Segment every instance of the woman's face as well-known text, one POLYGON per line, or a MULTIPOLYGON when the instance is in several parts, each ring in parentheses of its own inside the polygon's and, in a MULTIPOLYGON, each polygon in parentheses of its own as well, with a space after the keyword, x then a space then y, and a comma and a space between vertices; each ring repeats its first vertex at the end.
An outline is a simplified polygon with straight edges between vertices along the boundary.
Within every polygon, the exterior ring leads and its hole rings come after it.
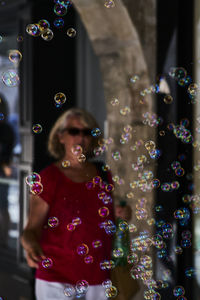
POLYGON ((67 130, 63 130, 63 132, 59 134, 59 137, 60 143, 64 145, 65 151, 65 157, 69 159, 69 158, 75 156, 72 152, 74 146, 79 145, 81 146, 83 151, 82 154, 87 155, 90 151, 90 149, 92 145, 92 141, 91 128, 89 128, 83 124, 82 120, 79 117, 73 116, 68 119, 65 129, 67 130))

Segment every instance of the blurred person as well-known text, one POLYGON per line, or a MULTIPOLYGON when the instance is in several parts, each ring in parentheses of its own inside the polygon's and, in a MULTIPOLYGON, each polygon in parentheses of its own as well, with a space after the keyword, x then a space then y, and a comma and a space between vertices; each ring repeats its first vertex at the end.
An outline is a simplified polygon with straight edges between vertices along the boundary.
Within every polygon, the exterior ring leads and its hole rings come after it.
MULTIPOLYGON (((14 131, 11 125, 7 120, 8 116, 8 107, 5 99, 1 93, 0 96, 0 179, 4 180, 10 178, 12 174, 12 166, 11 168, 12 157, 15 140, 15 136, 14 131)), ((8 200, 9 184, 2 181, 0 184, 0 246, 7 247, 8 245, 8 235, 10 220, 8 209, 8 200)))
MULTIPOLYGON (((30 195, 30 207, 29 218, 21 237, 21 243, 25 250, 27 262, 30 267, 36 268, 36 300, 47 300, 66 299, 67 294, 69 299, 103 300, 107 298, 102 283, 111 278, 108 265, 111 258, 112 242, 112 235, 109 231, 113 230, 115 220, 113 203, 110 197, 111 193, 106 189, 107 184, 101 180, 101 173, 98 167, 91 159, 94 154, 94 150, 98 143, 99 137, 93 137, 91 131, 95 128, 100 128, 91 114, 81 109, 73 108, 63 113, 55 123, 49 134, 48 147, 49 152, 57 161, 41 171, 40 176, 43 189, 39 195, 30 195), (111 200, 103 203, 100 194, 111 200), (87 282, 89 286, 87 291, 87 282)), ((116 216, 127 221, 131 216, 130 206, 122 207, 116 206, 116 216)), ((112 185, 111 172, 106 172, 108 184, 112 185)))

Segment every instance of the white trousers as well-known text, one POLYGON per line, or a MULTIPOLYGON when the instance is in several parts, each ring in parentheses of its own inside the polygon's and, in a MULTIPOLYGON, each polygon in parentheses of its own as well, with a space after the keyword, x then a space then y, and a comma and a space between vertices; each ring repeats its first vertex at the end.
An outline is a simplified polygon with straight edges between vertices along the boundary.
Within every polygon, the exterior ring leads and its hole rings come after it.
POLYGON ((51 282, 39 279, 36 279, 35 291, 37 300, 72 300, 76 299, 85 300, 105 300, 109 299, 105 296, 105 288, 101 285, 97 285, 89 286, 89 288, 86 293, 83 297, 71 296, 71 297, 64 295, 64 291, 66 284, 64 283, 55 282, 51 282))

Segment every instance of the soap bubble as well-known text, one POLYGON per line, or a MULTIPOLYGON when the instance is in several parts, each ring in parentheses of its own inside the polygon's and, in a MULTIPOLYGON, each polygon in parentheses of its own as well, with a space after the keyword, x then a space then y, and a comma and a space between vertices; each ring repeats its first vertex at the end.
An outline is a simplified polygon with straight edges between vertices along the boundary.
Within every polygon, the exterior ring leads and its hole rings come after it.
POLYGON ((114 106, 118 106, 119 104, 119 100, 116 98, 115 98, 109 102, 112 104, 110 105, 114 106))
POLYGON ((97 137, 101 135, 101 130, 98 128, 93 128, 91 131, 91 133, 93 137, 97 137))
POLYGON ((116 161, 120 160, 121 159, 121 155, 119 151, 116 151, 112 153, 112 158, 116 161))
POLYGON ((21 61, 22 57, 22 55, 20 51, 16 50, 10 50, 9 53, 9 60, 14 63, 19 63, 21 61))
POLYGON ((80 294, 85 294, 87 291, 89 287, 89 283, 85 280, 79 280, 78 282, 77 280, 76 287, 75 285, 76 291, 80 294))
POLYGON ((64 20, 61 18, 56 18, 53 23, 56 28, 59 28, 57 29, 63 28, 64 24, 64 20))
POLYGON ((77 158, 80 163, 82 163, 86 161, 86 156, 84 154, 80 154, 77 158))
POLYGON ((107 287, 105 291, 105 294, 107 298, 112 299, 110 298, 115 298, 117 295, 117 288, 114 286, 110 286, 112 287, 107 287))
POLYGON ((102 286, 105 288, 111 287, 112 285, 112 281, 109 279, 106 280, 102 282, 102 286))
POLYGON ((66 284, 64 290, 64 295, 67 297, 73 297, 76 293, 76 291, 73 285, 69 284, 66 284))
POLYGON ((163 99, 163 101, 167 104, 171 104, 173 101, 173 97, 170 95, 165 95, 163 99))
POLYGON ((0 113, 0 121, 3 121, 4 119, 4 114, 2 113, 0 113))
POLYGON ((37 24, 28 24, 26 27, 26 32, 30 35, 34 37, 36 37, 40 36, 41 32, 39 28, 39 25, 37 24))
POLYGON ((27 184, 30 186, 34 184, 32 183, 39 182, 41 181, 41 178, 39 174, 35 172, 32 173, 25 178, 27 179, 25 179, 27 184))
POLYGON ((71 167, 70 166, 70 161, 68 160, 63 160, 62 163, 62 167, 65 168, 71 167))
POLYGON ((77 248, 77 252, 80 256, 84 256, 88 254, 89 250, 88 246, 87 245, 83 243, 84 244, 80 244, 77 248))
POLYGON ((92 256, 90 255, 88 255, 84 257, 84 261, 86 264, 90 264, 93 263, 93 259, 94 260, 92 256))
POLYGON ((118 249, 113 249, 112 253, 115 258, 120 258, 124 256, 124 252, 122 248, 116 248, 118 249))
POLYGON ((8 87, 13 87, 18 86, 20 82, 19 77, 17 73, 17 71, 10 69, 8 70, 4 72, 3 72, 2 76, 2 80, 4 84, 8 87))
POLYGON ((196 271, 193 267, 189 267, 185 269, 185 273, 186 277, 191 278, 196 276, 196 271))
POLYGON ((39 21, 37 25, 39 26, 39 29, 41 32, 42 33, 47 30, 50 26, 50 24, 47 20, 43 19, 39 21))
POLYGON ((65 93, 59 92, 55 94, 54 99, 54 100, 56 104, 63 105, 66 101, 66 95, 64 94, 65 93))
POLYGON ((113 260, 105 260, 101 262, 100 261, 100 266, 101 270, 110 270, 114 268, 115 266, 115 264, 113 260))
POLYGON ((37 134, 41 133, 42 131, 42 126, 39 124, 34 124, 32 127, 33 132, 37 134))
POLYGON ((73 28, 68 28, 67 30, 67 34, 70 38, 74 38, 76 35, 76 30, 73 28))
POLYGON ((54 35, 52 30, 48 28, 48 29, 44 31, 41 35, 41 36, 43 39, 43 40, 47 41, 51 41, 53 39, 54 35))
POLYGON ((71 223, 70 222, 67 226, 67 230, 72 232, 73 231, 75 230, 76 226, 75 224, 71 223))
POLYGON ((58 226, 59 225, 59 221, 57 217, 49 217, 48 219, 48 223, 49 227, 54 228, 58 226))
POLYGON ((42 261, 42 265, 45 269, 50 268, 53 266, 53 262, 51 258, 47 258, 43 260, 42 261))
POLYGON ((31 185, 30 190, 30 191, 33 195, 37 195, 41 194, 43 190, 43 186, 41 182, 35 182, 31 185))
POLYGON ((109 209, 106 207, 101 207, 98 211, 99 215, 102 217, 107 217, 109 214, 109 209))
POLYGON ((93 248, 98 248, 102 246, 102 242, 99 240, 94 240, 92 243, 93 248))
POLYGON ((59 16, 61 16, 59 17, 63 16, 67 14, 67 6, 63 5, 59 3, 56 3, 54 7, 54 13, 59 16))
POLYGON ((131 77, 130 80, 133 84, 134 83, 139 80, 139 76, 137 75, 135 75, 131 77))
POLYGON ((74 145, 73 147, 72 145, 71 152, 76 156, 80 156, 82 154, 83 150, 81 146, 79 145, 74 145))
POLYGON ((112 0, 107 0, 109 1, 105 1, 104 6, 107 8, 111 8, 115 7, 115 2, 112 0))
POLYGON ((182 296, 185 294, 185 290, 183 286, 176 286, 173 290, 173 294, 175 297, 182 296))

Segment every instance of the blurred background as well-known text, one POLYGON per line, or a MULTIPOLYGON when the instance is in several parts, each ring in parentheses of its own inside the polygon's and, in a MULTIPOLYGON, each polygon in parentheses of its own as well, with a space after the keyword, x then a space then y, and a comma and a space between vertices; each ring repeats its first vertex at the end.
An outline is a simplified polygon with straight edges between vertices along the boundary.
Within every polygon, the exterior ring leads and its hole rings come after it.
POLYGON ((38 172, 52 161, 46 150, 47 138, 51 127, 60 114, 68 108, 75 106, 84 108, 94 114, 106 139, 112 138, 111 144, 106 146, 99 159, 106 161, 111 168, 116 187, 115 192, 116 203, 124 199, 133 209, 131 236, 131 251, 136 252, 139 258, 145 255, 151 256, 152 261, 150 274, 138 272, 137 277, 141 287, 140 292, 134 299, 200 299, 200 223, 199 210, 200 206, 199 181, 200 160, 199 156, 200 144, 200 107, 199 103, 200 51, 200 5, 198 0, 185 1, 173 0, 164 1, 154 0, 75 0, 71 7, 60 9, 60 1, 48 0, 0 0, 0 190, 0 296, 4 300, 34 300, 34 271, 27 266, 19 238, 27 219, 29 200, 29 190, 25 179, 32 172, 38 172), (156 284, 154 298, 148 298, 146 279, 153 279, 156 284), (54 96, 59 92, 66 94, 66 101, 61 104, 55 102, 54 96), (45 26, 49 22, 49 31, 42 34, 34 24, 40 23, 45 26), (127 131, 128 124, 132 129, 131 133, 127 131))

